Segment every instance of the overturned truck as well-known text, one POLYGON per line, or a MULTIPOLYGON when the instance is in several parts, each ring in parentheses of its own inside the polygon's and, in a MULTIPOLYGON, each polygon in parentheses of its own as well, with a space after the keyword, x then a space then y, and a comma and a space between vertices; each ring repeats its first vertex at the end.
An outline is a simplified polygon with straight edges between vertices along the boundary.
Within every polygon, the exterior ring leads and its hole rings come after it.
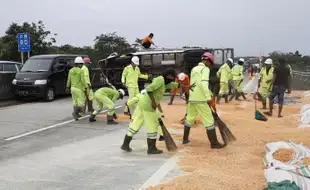
MULTIPOLYGON (((210 88, 214 94, 218 94, 219 89, 219 85, 216 73, 221 65, 226 62, 228 58, 234 58, 234 48, 222 48, 212 49, 197 48, 193 49, 184 49, 164 50, 160 50, 144 51, 132 53, 124 55, 120 55, 114 54, 105 59, 98 61, 101 73, 100 79, 100 83, 105 83, 104 76, 106 76, 111 84, 113 84, 117 89, 122 87, 121 79, 122 71, 127 65, 131 63, 132 56, 137 56, 140 58, 140 62, 139 66, 141 73, 150 74, 154 77, 159 75, 167 68, 174 68, 178 72, 183 72, 189 75, 192 68, 198 64, 201 60, 201 56, 205 51, 212 53, 215 57, 215 64, 211 71, 210 76, 210 88)), ((139 81, 139 87, 141 91, 145 86, 145 80, 141 79, 139 81)))

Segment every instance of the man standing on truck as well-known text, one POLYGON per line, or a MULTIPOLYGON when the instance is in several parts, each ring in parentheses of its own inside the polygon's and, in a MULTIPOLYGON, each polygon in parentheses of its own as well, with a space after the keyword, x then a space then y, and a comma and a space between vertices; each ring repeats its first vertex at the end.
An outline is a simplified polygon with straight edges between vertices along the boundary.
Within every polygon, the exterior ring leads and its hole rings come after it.
POLYGON ((128 132, 125 136, 124 141, 121 147, 122 150, 129 152, 133 151, 132 150, 129 145, 131 141, 133 136, 139 132, 139 131, 143 124, 147 129, 147 141, 148 147, 147 154, 160 154, 164 151, 156 149, 156 141, 158 130, 159 123, 158 120, 158 115, 156 111, 160 102, 163 97, 166 88, 174 88, 179 87, 180 84, 174 82, 176 75, 175 69, 168 69, 163 72, 163 74, 153 79, 151 84, 149 84, 146 88, 147 93, 143 93, 140 97, 135 111, 133 115, 132 120, 129 125, 128 132))
POLYGON ((154 35, 155 34, 151 33, 141 41, 142 46, 146 49, 148 49, 152 46, 150 45, 153 45, 157 48, 158 47, 154 44, 153 39, 154 35))
POLYGON ((189 139, 190 128, 194 123, 195 118, 199 115, 204 127, 205 127, 207 135, 211 145, 211 149, 219 149, 225 146, 221 144, 218 141, 216 134, 214 119, 210 106, 212 106, 212 94, 209 88, 209 81, 210 69, 214 62, 214 57, 211 53, 207 52, 203 54, 201 62, 191 70, 191 75, 190 77, 191 81, 191 85, 196 84, 193 90, 189 95, 189 99, 187 107, 187 114, 185 123, 184 128, 183 140, 183 144, 187 144, 190 142, 189 139))
POLYGON ((83 74, 83 72, 81 68, 83 66, 84 62, 82 57, 76 57, 74 62, 75 66, 71 68, 68 74, 67 84, 66 87, 66 91, 71 91, 73 106, 73 110, 74 110, 72 114, 75 120, 79 120, 77 119, 82 116, 79 114, 82 113, 84 109, 85 96, 84 92, 86 88, 85 78, 83 74))
POLYGON ((233 64, 233 60, 230 58, 229 58, 226 63, 222 65, 219 69, 217 73, 217 76, 220 82, 220 89, 219 93, 217 97, 217 103, 219 104, 220 101, 222 97, 225 99, 225 103, 228 103, 229 85, 229 79, 230 81, 232 77, 231 74, 231 68, 233 64))
MULTIPOLYGON (((131 64, 125 67, 123 71, 121 81, 124 87, 126 87, 128 91, 129 96, 129 100, 133 98, 139 94, 139 90, 138 81, 139 78, 145 79, 149 79, 150 77, 147 75, 142 74, 140 73, 139 64, 139 59, 137 56, 133 56, 131 60, 131 64)), ((124 114, 128 115, 128 109, 129 108, 125 107, 124 112, 124 114)))
MULTIPOLYGON (((82 69, 85 80, 86 86, 85 94, 88 110, 88 112, 92 112, 94 111, 93 106, 93 97, 94 95, 91 86, 91 82, 89 68, 90 68, 89 66, 91 62, 90 58, 86 57, 85 59, 84 57, 84 63, 85 63, 81 69, 82 69)), ((85 108, 86 110, 86 105, 85 108)))
MULTIPOLYGON (((189 76, 184 73, 179 73, 176 78, 176 82, 186 86, 189 86, 190 85, 189 76)), ((171 96, 170 101, 168 104, 168 105, 172 105, 175 95, 176 95, 177 91, 182 90, 179 88, 173 88, 171 92, 171 96)), ((185 94, 186 100, 187 103, 188 99, 189 95, 188 92, 186 92, 180 91, 185 94)))
POLYGON ((95 118, 97 114, 99 114, 104 106, 106 106, 108 108, 107 117, 107 124, 119 124, 113 119, 117 119, 117 116, 115 112, 115 104, 116 100, 121 99, 123 99, 125 92, 123 89, 116 90, 112 88, 106 87, 105 87, 98 89, 95 93, 95 98, 97 106, 97 109, 91 114, 89 118, 89 122, 95 122, 96 120, 95 118))

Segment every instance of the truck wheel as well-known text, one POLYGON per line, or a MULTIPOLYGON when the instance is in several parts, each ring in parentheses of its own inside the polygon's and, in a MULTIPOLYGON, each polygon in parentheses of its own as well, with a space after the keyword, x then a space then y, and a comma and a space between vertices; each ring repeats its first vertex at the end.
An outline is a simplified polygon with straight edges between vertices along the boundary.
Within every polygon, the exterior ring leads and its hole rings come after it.
POLYGON ((50 102, 54 100, 55 98, 55 92, 53 88, 52 87, 48 87, 46 90, 44 99, 46 100, 44 101, 50 102))

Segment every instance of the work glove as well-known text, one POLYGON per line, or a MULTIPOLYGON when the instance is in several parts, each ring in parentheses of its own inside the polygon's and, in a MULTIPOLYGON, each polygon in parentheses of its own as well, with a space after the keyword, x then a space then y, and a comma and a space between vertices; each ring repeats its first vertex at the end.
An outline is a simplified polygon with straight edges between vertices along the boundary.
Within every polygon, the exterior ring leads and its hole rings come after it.
POLYGON ((118 118, 115 112, 113 115, 114 120, 115 119, 117 119, 118 118))
POLYGON ((122 85, 124 88, 128 88, 127 87, 125 83, 122 83, 122 85))
POLYGON ((70 88, 68 87, 66 87, 66 92, 69 93, 70 93, 70 88))
POLYGON ((216 97, 212 96, 211 100, 208 101, 208 105, 216 112, 216 103, 215 98, 216 97))

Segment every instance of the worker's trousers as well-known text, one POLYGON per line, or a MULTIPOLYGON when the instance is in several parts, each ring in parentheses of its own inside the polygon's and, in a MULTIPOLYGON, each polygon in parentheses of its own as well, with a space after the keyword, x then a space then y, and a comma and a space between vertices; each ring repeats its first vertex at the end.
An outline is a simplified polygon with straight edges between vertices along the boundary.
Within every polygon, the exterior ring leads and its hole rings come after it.
MULTIPOLYGON (((129 97, 128 96, 128 101, 129 101, 133 98, 137 96, 140 92, 139 93, 139 88, 137 87, 129 87, 127 88, 129 97)), ((127 106, 125 106, 124 111, 124 112, 128 112, 128 110, 127 106)), ((136 105, 136 103, 132 103, 134 104, 132 106, 136 105)), ((130 105, 129 107, 131 107, 130 105)))
POLYGON ((109 115, 113 115, 115 112, 115 105, 113 101, 108 97, 104 95, 99 94, 95 94, 95 98, 97 106, 97 108, 93 113, 93 115, 97 115, 98 114, 102 111, 104 105, 107 108, 108 110, 107 114, 109 115))
POLYGON ((220 88, 219 95, 222 96, 230 94, 229 93, 229 86, 228 82, 220 82, 220 88))
POLYGON ((240 84, 242 84, 241 80, 236 80, 232 81, 234 82, 234 87, 236 91, 237 92, 242 93, 243 92, 242 89, 242 85, 240 84))
POLYGON ((73 106, 84 106, 85 101, 85 97, 84 92, 80 89, 75 87, 71 87, 71 91, 72 99, 73 106))
POLYGON ((88 87, 86 89, 87 98, 89 101, 93 101, 94 97, 94 94, 92 89, 88 87))
POLYGON ((147 131, 147 138, 151 139, 155 139, 157 138, 159 122, 158 121, 158 114, 155 110, 153 111, 147 111, 139 106, 140 105, 137 105, 133 115, 132 117, 132 121, 130 122, 127 135, 131 137, 138 133, 143 124, 146 127, 147 131))
POLYGON ((269 97, 270 93, 269 88, 261 86, 258 91, 260 95, 261 95, 263 99, 267 99, 265 98, 269 97))
POLYGON ((215 128, 213 114, 212 116, 212 112, 208 104, 206 103, 197 103, 189 102, 187 105, 187 112, 185 124, 187 127, 191 127, 194 123, 195 120, 197 116, 199 116, 204 128, 211 130, 215 128))
MULTIPOLYGON (((139 98, 141 94, 138 94, 137 96, 127 101, 127 104, 129 107, 133 105, 133 104, 137 104, 139 100, 139 98)), ((160 125, 158 125, 158 131, 159 135, 163 136, 163 134, 162 129, 160 125)), ((161 118, 161 114, 158 110, 158 108, 156 111, 158 119, 159 118, 161 118)))

